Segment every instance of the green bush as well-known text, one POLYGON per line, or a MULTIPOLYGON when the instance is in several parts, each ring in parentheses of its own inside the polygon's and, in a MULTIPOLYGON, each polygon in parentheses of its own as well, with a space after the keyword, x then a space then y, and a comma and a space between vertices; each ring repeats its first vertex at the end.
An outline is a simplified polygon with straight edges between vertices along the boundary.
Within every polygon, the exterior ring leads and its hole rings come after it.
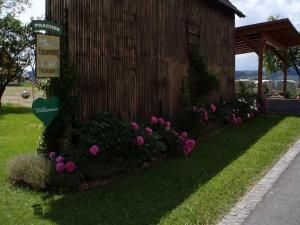
POLYGON ((175 121, 175 125, 177 129, 184 129, 194 136, 197 136, 203 134, 208 131, 224 125, 229 123, 234 124, 238 124, 245 120, 253 118, 257 114, 261 112, 266 112, 268 105, 266 99, 254 97, 255 96, 246 96, 244 97, 221 100, 217 103, 213 104, 195 105, 180 111, 176 116, 175 121), (215 107, 215 111, 210 109, 215 107))
POLYGON ((73 130, 73 141, 74 147, 65 153, 67 157, 77 162, 78 167, 87 180, 105 179, 125 171, 142 166, 146 162, 150 162, 154 159, 162 155, 167 153, 168 144, 164 143, 164 139, 165 135, 157 132, 153 133, 151 136, 146 134, 146 124, 139 124, 139 129, 135 130, 131 129, 131 122, 123 119, 111 113, 100 113, 93 120, 80 124, 73 130), (99 156, 96 157, 89 152, 89 149, 94 145, 98 146, 100 150, 99 156), (133 141, 135 137, 142 137, 144 143, 141 145, 134 144, 133 141))
POLYGON ((8 167, 8 174, 11 181, 16 184, 21 185, 28 185, 35 189, 41 190, 47 188, 50 182, 52 170, 51 162, 40 155, 23 155, 16 158, 9 162, 8 167))

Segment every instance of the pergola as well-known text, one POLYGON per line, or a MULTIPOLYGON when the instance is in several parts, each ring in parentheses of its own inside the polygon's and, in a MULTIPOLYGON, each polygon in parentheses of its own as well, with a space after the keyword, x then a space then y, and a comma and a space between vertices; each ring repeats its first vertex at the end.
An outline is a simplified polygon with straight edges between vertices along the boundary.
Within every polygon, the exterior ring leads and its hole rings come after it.
POLYGON ((236 55, 255 52, 258 56, 259 60, 258 67, 258 95, 261 96, 263 95, 262 79, 263 79, 263 59, 265 51, 271 51, 279 57, 283 61, 284 65, 284 79, 283 92, 285 95, 287 86, 288 65, 288 61, 287 52, 288 48, 300 45, 300 35, 289 19, 281 19, 278 20, 267 22, 250 25, 236 28, 236 55))

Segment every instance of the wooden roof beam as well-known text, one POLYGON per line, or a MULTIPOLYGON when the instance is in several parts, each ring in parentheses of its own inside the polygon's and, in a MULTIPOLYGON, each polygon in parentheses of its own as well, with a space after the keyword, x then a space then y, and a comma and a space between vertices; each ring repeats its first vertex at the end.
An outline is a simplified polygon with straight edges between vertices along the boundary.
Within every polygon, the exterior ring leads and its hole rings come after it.
POLYGON ((269 45, 275 48, 276 49, 283 50, 287 48, 287 47, 282 44, 282 43, 276 40, 270 35, 266 33, 263 33, 263 38, 266 42, 269 45))
POLYGON ((252 42, 251 44, 251 39, 250 39, 243 33, 241 32, 238 34, 240 39, 243 41, 244 41, 245 44, 254 52, 258 55, 259 54, 259 50, 252 42))
POLYGON ((284 61, 284 54, 279 51, 272 46, 268 45, 268 49, 270 49, 280 60, 284 61))

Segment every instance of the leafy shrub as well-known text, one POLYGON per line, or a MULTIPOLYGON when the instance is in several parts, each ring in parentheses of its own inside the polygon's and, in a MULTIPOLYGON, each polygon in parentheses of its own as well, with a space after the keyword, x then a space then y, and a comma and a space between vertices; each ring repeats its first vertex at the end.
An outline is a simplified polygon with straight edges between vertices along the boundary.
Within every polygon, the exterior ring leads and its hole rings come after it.
POLYGON ((200 103, 213 92, 219 90, 219 82, 214 74, 211 74, 208 70, 207 66, 204 61, 203 59, 198 52, 194 50, 190 50, 189 55, 189 69, 190 67, 189 73, 191 86, 190 84, 191 101, 195 104, 199 104, 200 103))
POLYGON ((100 113, 93 120, 79 124, 73 131, 73 147, 61 153, 57 152, 50 152, 48 155, 52 162, 54 176, 52 183, 56 186, 61 186, 70 188, 78 186, 80 182, 98 180, 109 179, 121 173, 136 169, 142 167, 146 163, 148 164, 169 156, 181 154, 190 155, 197 143, 193 140, 189 139, 187 133, 181 134, 174 130, 171 126, 171 122, 166 121, 162 118, 152 117, 149 122, 139 124, 132 121, 125 120, 111 113, 100 113), (68 169, 68 164, 71 165, 68 169))
POLYGON ((195 105, 177 114, 175 121, 176 128, 183 129, 183 128, 193 135, 196 136, 203 134, 209 129, 227 124, 232 124, 236 125, 240 124, 244 120, 250 119, 254 117, 257 113, 262 112, 266 112, 268 105, 267 99, 252 97, 254 96, 246 96, 238 98, 222 100, 220 102, 213 104, 195 105))
POLYGON ((50 181, 51 173, 52 169, 50 161, 46 159, 40 155, 22 155, 24 156, 19 156, 13 160, 9 162, 8 168, 8 172, 10 180, 16 184, 21 185, 28 185, 36 189, 45 189, 48 185, 50 181))

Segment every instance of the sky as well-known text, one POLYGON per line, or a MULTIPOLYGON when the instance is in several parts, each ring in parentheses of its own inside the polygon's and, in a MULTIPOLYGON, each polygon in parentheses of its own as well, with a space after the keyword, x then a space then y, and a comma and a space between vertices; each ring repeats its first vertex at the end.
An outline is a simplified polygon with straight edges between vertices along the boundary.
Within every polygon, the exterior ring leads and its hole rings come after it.
MULTIPOLYGON (((282 18, 289 18, 296 28, 300 31, 300 0, 231 0, 231 2, 241 10, 247 17, 243 18, 236 17, 236 26, 242 26, 261 22, 265 22, 270 15, 278 16, 278 15, 282 18)), ((236 57, 236 70, 256 70, 258 66, 257 65, 258 60, 256 54, 244 54, 236 57)), ((32 0, 32 7, 26 10, 20 17, 21 21, 28 22, 30 19, 30 17, 39 17, 44 15, 45 11, 45 0, 32 0)))

